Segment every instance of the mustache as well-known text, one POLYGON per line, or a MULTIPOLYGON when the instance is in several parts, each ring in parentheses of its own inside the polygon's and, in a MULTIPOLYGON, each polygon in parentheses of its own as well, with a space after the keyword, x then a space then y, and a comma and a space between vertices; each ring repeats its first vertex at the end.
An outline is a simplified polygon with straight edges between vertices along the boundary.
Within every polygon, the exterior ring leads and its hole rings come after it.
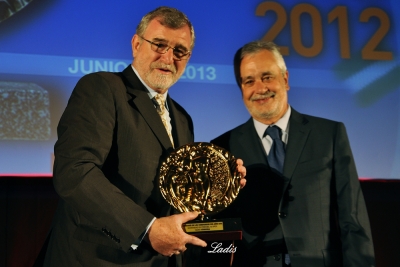
POLYGON ((176 73, 176 69, 174 65, 170 65, 162 63, 157 62, 153 62, 151 65, 151 68, 154 69, 165 69, 170 71, 174 74, 176 73))
POLYGON ((260 100, 268 98, 273 97, 275 96, 275 92, 269 91, 267 91, 264 93, 253 95, 250 99, 251 101, 260 100))

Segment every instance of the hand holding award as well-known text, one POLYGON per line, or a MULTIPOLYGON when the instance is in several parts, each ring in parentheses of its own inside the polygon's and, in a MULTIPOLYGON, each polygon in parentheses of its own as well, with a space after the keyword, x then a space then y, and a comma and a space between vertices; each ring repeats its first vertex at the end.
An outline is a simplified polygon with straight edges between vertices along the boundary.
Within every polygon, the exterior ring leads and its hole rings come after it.
POLYGON ((192 143, 178 148, 173 152, 169 156, 163 163, 160 170, 160 189, 163 196, 167 201, 171 205, 180 212, 186 212, 195 211, 200 214, 197 220, 184 224, 184 231, 207 240, 228 240, 241 239, 241 226, 240 219, 233 219, 213 220, 211 216, 226 208, 232 203, 239 193, 241 176, 237 169, 236 160, 231 153, 222 148, 209 143, 199 142, 201 143, 192 143))

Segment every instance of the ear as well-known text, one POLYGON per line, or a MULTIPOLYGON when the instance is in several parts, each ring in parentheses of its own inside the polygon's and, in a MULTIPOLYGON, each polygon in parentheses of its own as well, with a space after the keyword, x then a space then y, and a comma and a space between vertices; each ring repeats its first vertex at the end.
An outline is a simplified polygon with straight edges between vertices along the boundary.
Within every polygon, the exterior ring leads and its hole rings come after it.
POLYGON ((244 95, 244 89, 243 85, 240 85, 240 90, 242 95, 242 99, 244 95))
POLYGON ((134 58, 137 53, 139 49, 141 42, 140 43, 140 38, 136 33, 132 38, 131 42, 132 50, 132 51, 133 56, 134 58))
POLYGON ((288 81, 289 77, 289 72, 286 70, 285 74, 283 76, 285 83, 286 90, 288 91, 290 88, 288 81))

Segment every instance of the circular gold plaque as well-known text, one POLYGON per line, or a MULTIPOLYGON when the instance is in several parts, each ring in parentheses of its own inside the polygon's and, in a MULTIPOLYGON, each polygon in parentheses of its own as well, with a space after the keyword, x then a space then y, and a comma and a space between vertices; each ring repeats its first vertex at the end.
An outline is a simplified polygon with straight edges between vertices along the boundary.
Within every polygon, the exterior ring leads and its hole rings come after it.
POLYGON ((238 194, 240 189, 240 173, 237 172, 236 165, 236 160, 231 153, 222 148, 206 142, 197 142, 182 146, 173 151, 163 163, 160 170, 160 189, 163 196, 169 204, 181 212, 198 211, 203 217, 214 214, 222 210, 232 203, 238 194))

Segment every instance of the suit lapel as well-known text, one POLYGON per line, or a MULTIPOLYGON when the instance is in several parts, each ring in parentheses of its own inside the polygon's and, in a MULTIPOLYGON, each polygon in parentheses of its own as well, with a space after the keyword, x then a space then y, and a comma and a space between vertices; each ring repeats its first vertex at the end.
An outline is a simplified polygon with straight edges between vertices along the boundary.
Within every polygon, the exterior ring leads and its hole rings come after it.
MULTIPOLYGON (((254 126, 253 120, 251 117, 241 128, 238 133, 239 134, 233 138, 234 145, 230 146, 233 147, 240 146, 236 154, 243 155, 244 165, 250 165, 258 163, 262 163, 268 165, 266 154, 264 150, 263 146, 258 136, 254 126)), ((233 155, 236 152, 232 151, 233 155)))
POLYGON ((288 143, 286 150, 285 161, 283 173, 285 177, 291 178, 296 167, 304 147, 310 131, 310 128, 307 126, 308 122, 306 118, 292 108, 290 120, 289 138, 288 143))
POLYGON ((148 95, 148 91, 145 87, 140 81, 136 75, 133 71, 131 65, 130 65, 122 72, 128 82, 125 82, 127 89, 128 94, 132 95, 132 102, 140 113, 146 122, 160 142, 163 147, 167 150, 172 148, 172 145, 161 119, 156 110, 151 100, 148 95))

